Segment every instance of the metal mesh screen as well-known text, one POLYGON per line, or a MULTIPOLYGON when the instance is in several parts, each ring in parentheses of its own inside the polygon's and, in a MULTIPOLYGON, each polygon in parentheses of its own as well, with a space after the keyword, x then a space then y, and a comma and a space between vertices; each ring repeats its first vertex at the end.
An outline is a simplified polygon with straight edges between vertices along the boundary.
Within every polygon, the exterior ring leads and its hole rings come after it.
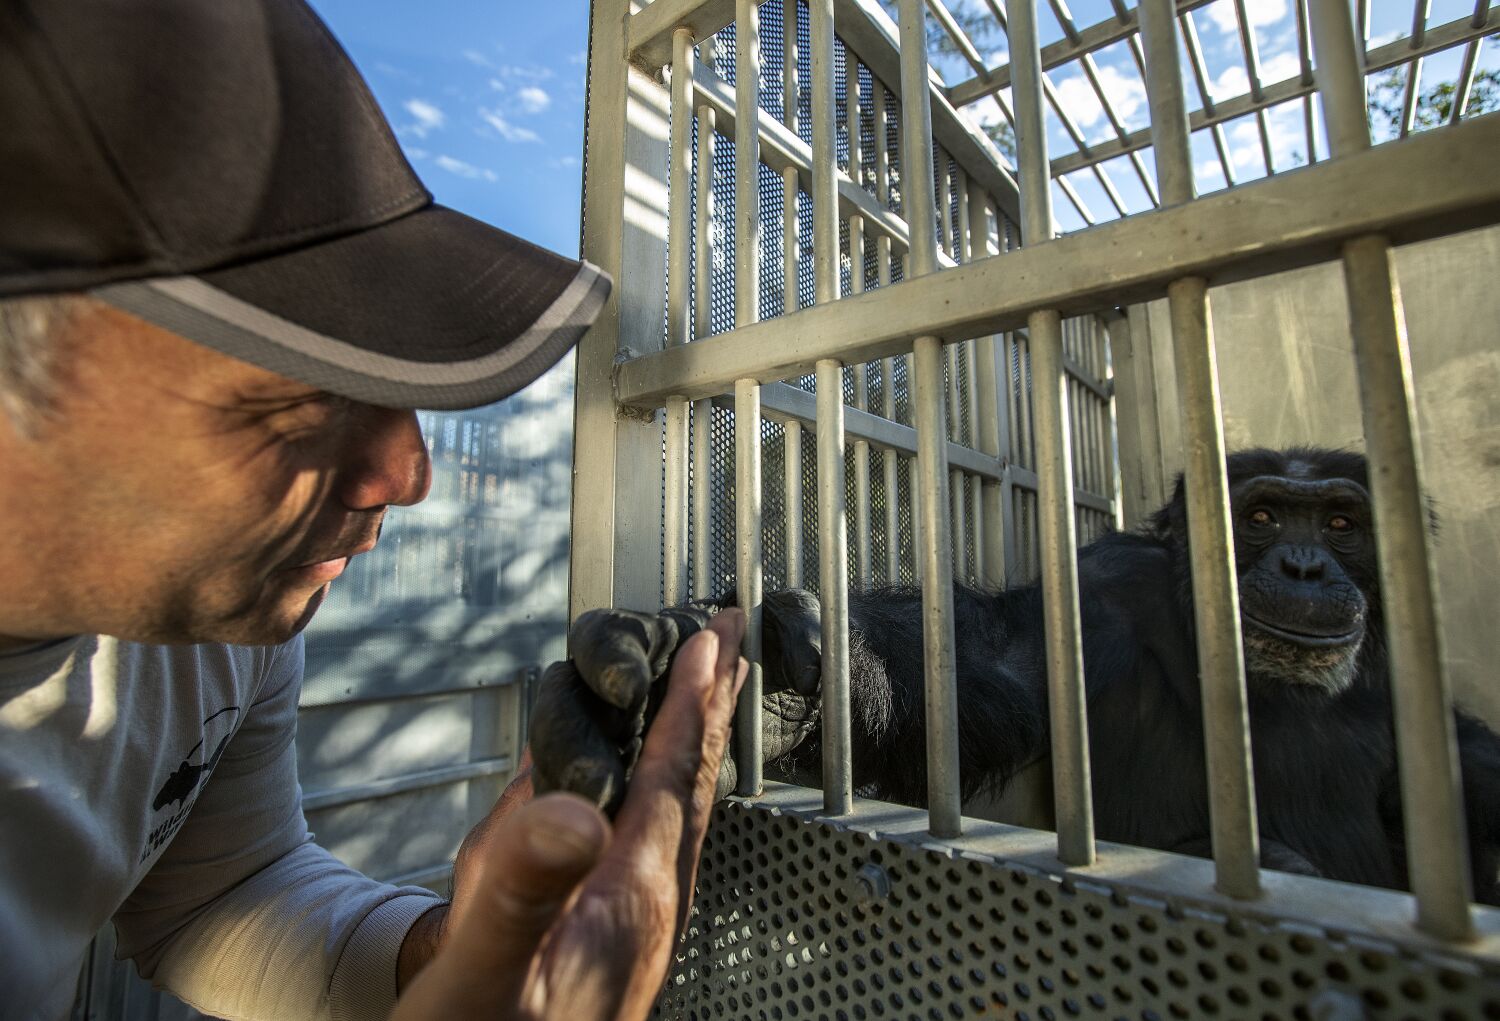
POLYGON ((727 801, 716 808, 700 864, 698 895, 655 1016, 664 1019, 808 1019, 842 1021, 890 1018, 943 1020, 979 1017, 1141 1019, 1188 1018, 1335 1019, 1372 1017, 1466 1019, 1500 1019, 1500 976, 1493 962, 1460 960, 1440 951, 1237 911, 1233 914, 1187 897, 1161 898, 1112 886, 1067 879, 1027 865, 923 848, 923 838, 874 837, 834 821, 805 818, 783 809, 727 801))
MULTIPOLYGON (((1037 572, 1033 477, 1025 474, 1035 463, 1032 435, 1031 370, 1024 334, 1000 339, 1011 377, 1000 386, 1011 447, 1000 456, 1020 471, 1006 522, 975 523, 972 517, 978 479, 963 474, 953 478, 955 561, 959 580, 978 581, 976 544, 982 528, 998 528, 1021 548, 1008 555, 1010 580, 1034 577, 1037 572)), ((1106 334, 1092 317, 1065 324, 1065 356, 1076 375, 1069 385, 1075 488, 1094 497, 1079 507, 1079 541, 1098 536, 1114 519, 1093 504, 1113 499, 1113 429, 1108 411, 1106 334)), ((764 578, 771 589, 789 584, 790 527, 801 529, 801 585, 818 589, 818 528, 815 430, 809 422, 802 431, 802 507, 786 507, 785 429, 778 421, 762 423, 764 578)), ((794 237, 787 234, 782 175, 762 164, 759 169, 759 319, 786 314, 788 285, 795 287, 794 309, 814 303, 813 223, 810 196, 798 190, 794 237), (795 281, 787 280, 787 245, 795 246, 795 281)), ((876 190, 876 94, 883 95, 889 179, 889 208, 900 211, 900 103, 838 39, 835 48, 836 155, 841 169, 848 173, 851 131, 860 132, 860 183, 873 194, 876 190), (861 96, 859 123, 850 124, 847 89, 853 73, 861 96)), ((785 4, 768 2, 760 7, 761 67, 758 95, 765 116, 794 122, 799 138, 811 140, 811 79, 809 21, 805 2, 796 4, 796 25, 784 22, 785 4), (795 31, 795 69, 787 68, 786 32, 795 31), (794 94, 787 96, 788 70, 795 74, 794 94)), ((883 454, 874 449, 869 477, 870 533, 867 575, 871 583, 916 582, 916 546, 910 502, 911 456, 900 455, 895 494, 886 494, 883 454), (898 501, 896 535, 887 535, 885 503, 892 496, 898 501), (892 579, 885 560, 894 545, 901 565, 892 579)), ((716 138, 709 238, 691 241, 711 244, 709 333, 732 330, 735 318, 735 147, 733 137, 716 138)), ((735 579, 733 413, 724 399, 713 413, 711 472, 702 483, 715 488, 707 562, 718 593, 732 587, 735 579)), ((844 369, 844 402, 883 416, 889 391, 893 422, 911 425, 910 356, 865 365, 866 390, 856 395, 854 369, 844 369)), ((976 366, 970 345, 957 345, 944 363, 947 437, 962 446, 977 447, 976 366)), ((952 154, 934 144, 931 158, 939 185, 935 217, 943 250, 954 259, 963 255, 961 195, 966 178, 952 154)), ((866 290, 879 286, 881 271, 877 232, 867 231, 861 267, 854 265, 849 221, 839 217, 839 293, 850 293, 858 273, 866 290)), ((850 581, 859 577, 859 537, 855 533, 857 493, 852 436, 846 449, 850 581)), ((716 34, 709 69, 733 85, 735 32, 733 24, 716 34)), ((993 222, 995 248, 1013 247, 1016 227, 1000 214, 993 222)), ((813 375, 786 381, 807 392, 816 391, 813 375)), ((902 257, 890 265, 889 279, 902 280, 902 257)))

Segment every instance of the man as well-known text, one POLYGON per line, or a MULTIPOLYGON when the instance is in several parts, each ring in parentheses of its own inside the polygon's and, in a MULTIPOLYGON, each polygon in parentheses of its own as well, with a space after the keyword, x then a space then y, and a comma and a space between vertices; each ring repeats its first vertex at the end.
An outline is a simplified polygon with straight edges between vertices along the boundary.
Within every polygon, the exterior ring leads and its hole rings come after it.
MULTIPOLYGON (((376 544, 384 511, 424 497, 431 470, 412 409, 486 405, 526 385, 575 343, 607 299, 604 275, 430 203, 349 61, 302 0, 4 0, 0 8, 0 680, 0 1018, 65 1017, 89 937, 110 919, 143 974, 209 1013, 231 1018, 380 1017, 422 1018, 643 1016, 660 983, 682 918, 739 680, 740 615, 724 613, 678 651, 664 703, 613 828, 590 803, 564 793, 530 800, 524 780, 466 841, 456 866, 454 903, 365 879, 311 843, 301 814, 293 741, 305 626, 348 561, 376 544)), ((624 670, 645 660, 614 637, 625 661, 598 667, 624 670)))

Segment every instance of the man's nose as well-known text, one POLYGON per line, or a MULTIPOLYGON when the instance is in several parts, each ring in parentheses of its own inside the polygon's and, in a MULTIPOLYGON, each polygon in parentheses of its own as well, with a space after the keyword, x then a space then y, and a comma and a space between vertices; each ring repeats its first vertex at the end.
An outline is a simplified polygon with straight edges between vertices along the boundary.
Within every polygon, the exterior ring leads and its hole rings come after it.
POLYGON ((431 463, 415 412, 409 410, 389 409, 370 406, 364 409, 363 421, 350 440, 340 481, 340 498, 350 510, 370 510, 390 505, 410 506, 425 498, 431 485, 431 463))

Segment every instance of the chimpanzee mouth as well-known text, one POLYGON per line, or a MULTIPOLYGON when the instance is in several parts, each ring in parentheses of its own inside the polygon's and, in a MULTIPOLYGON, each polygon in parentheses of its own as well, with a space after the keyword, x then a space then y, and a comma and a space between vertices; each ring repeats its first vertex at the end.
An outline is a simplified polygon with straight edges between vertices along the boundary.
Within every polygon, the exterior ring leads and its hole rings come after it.
POLYGON ((1342 633, 1310 632, 1292 630, 1266 622, 1242 610, 1242 618, 1245 623, 1272 636, 1307 647, 1328 648, 1356 644, 1362 636, 1362 629, 1357 629, 1342 633))

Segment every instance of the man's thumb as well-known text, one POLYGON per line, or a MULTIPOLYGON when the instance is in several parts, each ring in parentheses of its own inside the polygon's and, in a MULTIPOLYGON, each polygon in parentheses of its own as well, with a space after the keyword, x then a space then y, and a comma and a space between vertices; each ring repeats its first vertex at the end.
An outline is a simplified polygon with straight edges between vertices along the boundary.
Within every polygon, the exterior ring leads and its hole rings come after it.
POLYGON ((473 1009, 512 1010, 520 999, 539 945, 583 878, 597 862, 609 839, 608 823, 591 803, 573 794, 559 793, 542 796, 512 812, 494 834, 471 897, 466 898, 451 921, 445 948, 420 980, 458 986, 447 991, 473 1009))

